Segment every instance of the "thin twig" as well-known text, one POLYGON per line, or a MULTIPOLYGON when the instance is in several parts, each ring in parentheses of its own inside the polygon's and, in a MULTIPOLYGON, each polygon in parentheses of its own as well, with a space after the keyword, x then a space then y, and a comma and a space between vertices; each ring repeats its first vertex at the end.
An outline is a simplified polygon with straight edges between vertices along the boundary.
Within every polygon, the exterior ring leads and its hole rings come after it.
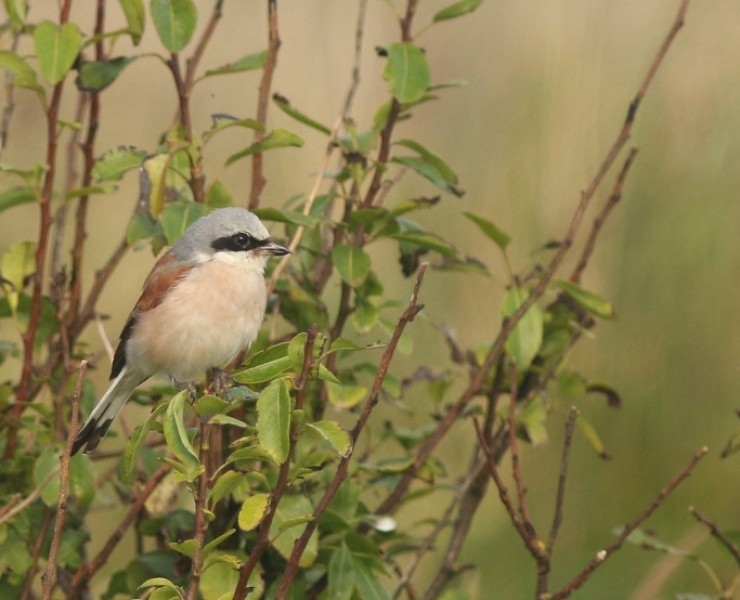
POLYGON ((204 562, 203 549, 208 524, 206 519, 205 508, 209 477, 209 448, 211 425, 203 419, 199 425, 200 446, 199 451, 199 459, 203 469, 198 478, 197 490, 193 491, 195 498, 195 530, 194 534, 195 550, 191 564, 191 577, 184 600, 196 600, 204 562))
POLYGON ((627 176, 638 151, 637 147, 633 147, 630 151, 619 174, 609 197, 600 211, 595 218, 590 232, 576 266, 570 276, 570 281, 577 283, 579 282, 583 273, 594 250, 597 239, 611 211, 621 199, 622 189, 627 176))
POLYGON ((13 497, 6 507, 3 507, 2 515, 0 513, 0 525, 11 520, 17 514, 33 503, 41 494, 50 481, 56 477, 62 467, 58 466, 44 477, 44 478, 29 495, 20 502, 16 503, 16 497, 13 497), (11 505, 13 507, 8 509, 11 505))
POLYGON ((38 563, 43 546, 54 512, 50 507, 45 506, 32 551, 33 562, 25 577, 23 587, 20 594, 19 600, 31 600, 34 596, 32 590, 34 580, 38 570, 38 563))
POLYGON ((350 114, 355 95, 360 83, 361 62, 365 25, 365 21, 367 10, 367 0, 360 0, 358 10, 357 22, 355 32, 355 40, 354 59, 351 77, 351 83, 346 96, 342 112, 342 120, 347 119, 350 114))
POLYGON ((701 514, 695 507, 691 506, 689 510, 696 520, 707 527, 710 531, 711 535, 717 539, 731 554, 740 567, 740 546, 731 540, 718 526, 715 521, 701 514))
POLYGON ((423 305, 419 303, 419 295, 426 271, 429 263, 422 263, 417 274, 417 278, 409 304, 399 319, 382 357, 367 400, 360 415, 350 433, 352 443, 348 452, 340 461, 335 475, 332 479, 314 511, 312 519, 295 542, 276 596, 276 600, 284 600, 290 589, 293 580, 297 572, 299 561, 320 519, 347 475, 349 463, 352 458, 357 441, 379 400, 381 387, 384 381, 401 336, 408 325, 422 309, 423 305))
POLYGON ((53 535, 50 548, 46 573, 42 578, 42 600, 49 600, 55 582, 57 563, 57 556, 66 519, 70 460, 79 422, 79 404, 84 380, 88 364, 86 360, 81 360, 76 387, 72 399, 70 426, 70 431, 61 460, 61 468, 59 490, 59 499, 57 508, 53 535))
POLYGON ((568 597, 585 583, 596 569, 600 567, 611 556, 620 548, 632 532, 651 516, 653 512, 663 505, 667 499, 684 479, 688 478, 702 458, 707 454, 709 448, 703 447, 678 474, 671 479, 652 502, 632 521, 626 524, 614 541, 605 548, 597 552, 595 556, 582 571, 568 582, 557 592, 548 597, 552 600, 561 600, 568 597))
MULTIPOLYGON (((278 54, 281 43, 278 26, 278 19, 277 0, 267 0, 268 16, 268 48, 266 61, 259 87, 256 120, 262 124, 266 124, 273 77, 277 63, 278 54)), ((263 153, 258 151, 253 154, 252 161, 252 178, 248 206, 251 210, 259 206, 261 194, 266 183, 263 171, 263 153)), ((264 137, 264 133, 260 131, 255 131, 253 143, 258 144, 264 137)))
POLYGON ((576 407, 571 407, 568 417, 565 424, 565 433, 563 445, 563 449, 560 466, 554 513, 547 544, 547 549, 551 556, 555 545, 563 518, 565 489, 568 475, 569 458, 573 437, 575 425, 579 412, 576 407))
POLYGON ((530 292, 529 296, 512 315, 505 319, 481 366, 473 376, 467 388, 441 419, 435 432, 420 446, 413 464, 405 471, 395 488, 381 504, 377 510, 385 514, 392 514, 397 510, 417 472, 426 462, 434 450, 472 399, 478 395, 494 366, 504 351, 505 343, 512 331, 527 312, 545 293, 549 284, 568 253, 579 230, 585 211, 607 172, 608 172, 628 139, 639 106, 658 68, 662 63, 673 40, 683 24, 689 0, 682 0, 675 20, 663 43, 659 49, 629 108, 627 118, 589 185, 582 193, 562 242, 547 268, 542 274, 538 283, 530 292))
POLYGON ((184 82, 185 89, 191 92, 193 87, 198 66, 207 46, 211 39, 223 15, 223 6, 224 0, 216 0, 209 21, 204 29, 192 55, 186 62, 186 70, 184 82))

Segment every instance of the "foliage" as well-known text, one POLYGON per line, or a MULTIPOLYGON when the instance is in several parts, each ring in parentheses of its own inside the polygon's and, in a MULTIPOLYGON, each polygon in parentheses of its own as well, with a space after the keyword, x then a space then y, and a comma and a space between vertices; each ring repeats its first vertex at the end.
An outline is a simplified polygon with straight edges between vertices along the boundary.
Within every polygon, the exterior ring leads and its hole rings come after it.
MULTIPOLYGON (((539 538, 528 516, 518 457, 519 444, 544 444, 557 414, 594 391, 618 408, 620 396, 607 385, 591 383, 565 365, 565 357, 586 331, 615 313, 610 303, 579 283, 602 225, 595 224, 570 276, 556 279, 580 229, 583 212, 602 180, 599 174, 577 204, 570 227, 544 264, 511 277, 500 313, 500 332, 480 348, 462 348, 446 329, 438 335, 450 347, 450 365, 440 368, 421 362, 409 376, 390 371, 394 354, 412 345, 411 325, 422 309, 424 277, 428 269, 457 270, 472 278, 489 276, 482 260, 461 253, 453 241, 423 227, 421 213, 465 194, 451 165, 419 140, 397 139, 396 126, 444 90, 412 30, 418 2, 411 0, 398 12, 399 39, 378 50, 383 63, 374 84, 387 86, 388 96, 369 123, 354 123, 350 117, 354 81, 338 126, 329 127, 275 93, 272 104, 295 121, 296 132, 270 127, 266 117, 279 43, 276 0, 268 0, 268 47, 219 66, 201 67, 201 59, 224 14, 224 0, 212 2, 209 15, 194 0, 98 1, 94 28, 70 20, 70 2, 61 2, 58 20, 27 21, 25 1, 6 0, 0 66, 11 79, 14 92, 37 97, 48 125, 49 140, 39 143, 39 163, 28 169, 2 165, 1 212, 35 202, 39 216, 38 237, 3 248, 1 317, 17 325, 21 338, 0 341, 0 359, 15 358, 21 367, 17 380, 0 385, 0 481, 0 597, 29 597, 39 589, 37 573, 45 569, 44 593, 78 599, 90 585, 107 590, 102 597, 197 598, 367 598, 415 597, 412 577, 420 560, 433 560, 431 549, 448 530, 452 539, 438 574, 426 586, 425 597, 467 598, 464 570, 456 563, 472 519, 492 480, 536 564, 537 597, 566 597, 586 581, 597 563, 555 590, 548 577, 559 524, 539 538), (188 225, 210 210, 234 203, 234 193, 205 170, 205 156, 225 131, 237 130, 246 138, 244 148, 226 159, 226 166, 249 159, 252 166, 250 197, 238 199, 289 238, 295 254, 269 274, 272 313, 280 317, 279 333, 262 336, 224 394, 206 385, 190 403, 188 393, 153 387, 136 394, 152 411, 114 455, 118 468, 100 473, 94 457, 69 456, 69 432, 80 408, 86 414, 99 391, 86 382, 78 361, 90 353, 79 337, 97 316, 97 300, 129 247, 150 245, 155 254, 178 239, 188 225), (122 85, 117 79, 134 61, 152 59, 150 53, 112 56, 125 39, 136 49, 152 27, 161 45, 156 55, 171 77, 177 100, 175 121, 152 147, 99 148, 96 139, 106 95, 122 85), (140 198, 120 241, 91 282, 81 282, 89 199, 106 195, 135 169, 140 175, 140 198), (327 155, 313 190, 278 207, 261 205, 266 152, 303 146, 305 136, 321 136, 327 155), (208 132, 194 131, 192 91, 214 76, 241 76, 255 70, 262 74, 256 118, 215 114, 208 132), (413 392, 426 400, 413 429, 391 422, 370 442, 362 434, 381 399, 413 412, 405 399, 413 392), (481 441, 469 446, 470 465, 462 481, 454 481, 437 449, 453 428, 473 430, 474 421, 481 441), (85 519, 92 506, 115 500, 126 515, 95 556, 85 519), (389 297, 374 251, 392 247, 412 295, 409 302, 389 297), (426 494, 449 504, 428 522, 400 521, 398 512, 426 494), (399 197, 393 185, 402 176, 417 177, 418 190, 436 189, 440 197, 399 197), (517 496, 508 500, 497 470, 506 454, 512 455, 517 496), (62 114, 61 94, 75 90, 84 108, 80 123, 62 114), (138 551, 118 565, 110 558, 121 537, 132 531, 138 551), (62 184, 62 145, 82 156, 83 166, 62 184), (74 243, 68 263, 52 250, 63 230, 52 228, 52 221, 64 224, 74 243), (126 27, 106 30, 104 15, 118 11, 126 27), (32 40, 33 56, 16 51, 25 40, 32 40), (99 570, 107 565, 116 571, 102 584, 99 570)), ((465 212, 471 231, 480 231, 505 261, 512 237, 486 216, 465 212)), ((438 8, 427 25, 432 28, 477 10, 481 0, 463 0, 438 8)), ((576 424, 599 456, 608 455, 595 427, 572 410, 568 425, 576 424)), ((605 219, 618 196, 635 155, 630 151, 600 215, 605 219)), ((633 113, 602 167, 609 171, 626 142, 633 113)), ((615 537, 617 542, 637 540, 642 515, 615 537)), ((571 437, 567 437, 562 468, 566 470, 571 437)), ((679 484, 700 457, 670 483, 679 484)))

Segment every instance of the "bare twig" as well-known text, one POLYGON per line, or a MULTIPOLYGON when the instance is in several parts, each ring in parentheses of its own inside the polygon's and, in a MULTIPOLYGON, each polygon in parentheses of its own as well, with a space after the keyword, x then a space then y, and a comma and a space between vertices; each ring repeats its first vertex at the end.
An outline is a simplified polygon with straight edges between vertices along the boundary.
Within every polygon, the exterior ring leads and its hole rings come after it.
POLYGON ((357 22, 355 32, 355 43, 354 60, 351 77, 351 83, 346 96, 344 106, 342 112, 342 120, 346 119, 350 114, 354 98, 360 82, 360 70, 363 42, 363 38, 365 27, 365 21, 367 9, 367 0, 360 0, 358 10, 357 22))
POLYGON ((740 568, 740 547, 727 536, 718 526, 715 521, 701 514, 695 507, 691 506, 689 510, 696 520, 708 528, 712 536, 716 538, 730 553, 740 568))
POLYGON ((683 24, 689 0, 682 0, 677 15, 669 32, 657 53, 630 106, 626 120, 590 183, 582 193, 562 242, 547 268, 542 274, 538 283, 530 292, 529 296, 512 315, 505 319, 481 366, 472 377, 468 386, 458 399, 442 417, 435 432, 420 446, 413 464, 405 471, 396 487, 382 503, 377 510, 382 513, 389 514, 397 510, 417 472, 425 463, 468 404, 479 394, 493 367, 503 353, 506 340, 519 322, 531 307, 535 303, 542 297, 552 279, 568 253, 579 230, 586 209, 606 174, 610 169, 629 137, 638 107, 644 97, 657 70, 662 63, 673 40, 683 24))
POLYGON ((216 0, 209 21, 204 29, 192 55, 186 62, 186 70, 184 82, 185 89, 191 92, 193 87, 198 66, 207 46, 211 39, 223 15, 223 6, 224 0, 216 0))
POLYGON ((575 423, 579 413, 577 407, 571 407, 568 417, 565 424, 565 434, 563 444, 563 449, 560 467, 557 492, 556 494, 555 509, 548 539, 547 546, 548 553, 551 555, 555 545, 563 518, 564 501, 565 489, 568 475, 569 457, 573 438, 575 423))
POLYGON ((653 512, 663 505, 679 484, 689 476, 702 458, 707 454, 709 448, 703 447, 678 474, 671 479, 652 502, 633 520, 625 525, 619 535, 605 548, 597 552, 595 556, 582 571, 568 582, 557 592, 548 597, 552 600, 561 600, 568 597, 585 583, 596 569, 603 565, 606 560, 620 548, 632 532, 651 516, 653 512))
POLYGON ((55 581, 57 564, 56 560, 66 519, 69 475, 69 464, 79 421, 79 404, 84 380, 88 364, 86 360, 81 360, 76 387, 72 399, 70 426, 70 431, 61 460, 61 468, 59 490, 59 497, 53 535, 50 548, 46 573, 42 578, 43 600, 49 600, 55 581))
MULTIPOLYGON (((281 43, 278 26, 278 19, 277 0, 267 0, 268 16, 268 46, 267 57, 259 87, 256 120, 263 125, 266 123, 273 76, 277 63, 278 54, 281 43)), ((263 171, 263 152, 255 152, 252 158, 252 179, 248 205, 251 210, 259 207, 260 197, 266 183, 263 171)), ((254 138, 254 143, 258 143, 264 138, 264 133, 260 131, 255 131, 254 138)))
POLYGON ((401 336, 406 327, 422 309, 423 305, 419 303, 419 293, 429 263, 422 263, 417 274, 417 278, 410 302, 398 321, 390 340, 383 354, 367 400, 350 434, 352 444, 346 456, 340 460, 336 473, 314 510, 313 517, 295 543, 276 596, 276 600, 284 600, 296 575, 300 558, 304 552, 310 538, 317 526, 319 519, 323 515, 340 486, 347 476, 349 463, 352 458, 357 441, 363 429, 379 400, 381 387, 384 381, 401 336))
POLYGON ((570 281, 577 283, 579 282, 583 273, 594 250, 597 239, 611 211, 620 200, 623 186, 629 171, 638 152, 638 148, 632 147, 619 174, 609 197, 600 211, 595 218, 590 232, 575 268, 570 276, 570 281))

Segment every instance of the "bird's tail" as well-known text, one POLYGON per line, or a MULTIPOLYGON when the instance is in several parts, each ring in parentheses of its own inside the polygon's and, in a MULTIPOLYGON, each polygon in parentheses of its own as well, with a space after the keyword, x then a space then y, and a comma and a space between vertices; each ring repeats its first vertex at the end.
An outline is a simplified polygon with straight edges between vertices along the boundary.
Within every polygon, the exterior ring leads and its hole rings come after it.
POLYGON ((106 434, 111 424, 122 408, 135 388, 146 378, 124 367, 120 373, 111 383, 107 391, 97 404, 88 418, 79 430, 75 439, 72 451, 73 456, 85 445, 85 454, 93 451, 106 434))

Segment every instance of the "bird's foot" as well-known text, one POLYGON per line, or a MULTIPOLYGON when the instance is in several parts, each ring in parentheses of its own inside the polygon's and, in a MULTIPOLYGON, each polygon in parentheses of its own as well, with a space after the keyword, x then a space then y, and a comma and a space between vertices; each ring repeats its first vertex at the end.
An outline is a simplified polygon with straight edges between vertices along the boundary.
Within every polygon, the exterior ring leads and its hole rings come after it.
POLYGON ((234 381, 225 371, 217 368, 213 368, 208 371, 206 387, 206 392, 216 395, 220 395, 230 388, 234 381))
POLYGON ((180 391, 187 390, 191 397, 191 401, 194 401, 197 397, 197 385, 193 382, 181 382, 173 379, 173 385, 176 389, 180 391))

